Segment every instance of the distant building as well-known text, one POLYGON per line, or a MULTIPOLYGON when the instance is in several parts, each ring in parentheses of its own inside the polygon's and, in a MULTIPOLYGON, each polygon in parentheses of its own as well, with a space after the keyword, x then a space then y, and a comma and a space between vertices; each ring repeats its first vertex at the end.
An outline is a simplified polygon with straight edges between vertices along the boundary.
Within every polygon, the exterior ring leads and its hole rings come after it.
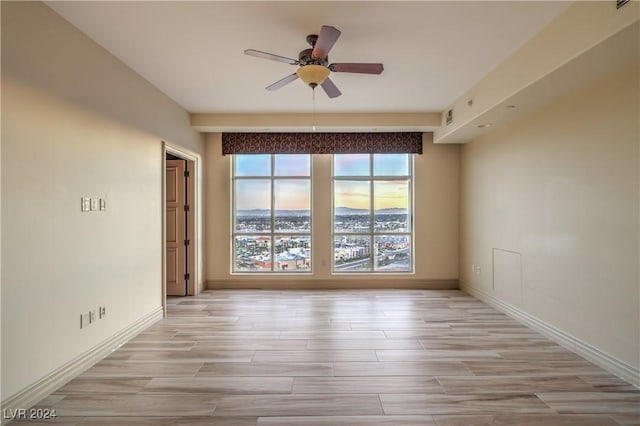
POLYGON ((334 249, 334 256, 336 260, 345 260, 365 257, 369 256, 370 250, 369 246, 361 246, 343 243, 338 245, 334 249))
POLYGON ((291 270, 310 269, 311 265, 311 251, 307 248, 297 247, 288 249, 286 252, 280 253, 275 255, 276 266, 275 270, 291 270))

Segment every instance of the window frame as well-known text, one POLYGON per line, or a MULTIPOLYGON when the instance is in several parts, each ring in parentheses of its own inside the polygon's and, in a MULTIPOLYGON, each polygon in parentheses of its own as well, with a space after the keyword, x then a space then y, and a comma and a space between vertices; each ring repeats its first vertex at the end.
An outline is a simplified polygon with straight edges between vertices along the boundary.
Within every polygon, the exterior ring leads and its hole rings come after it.
POLYGON ((374 155, 386 155, 382 153, 369 153, 369 176, 360 175, 352 176, 348 175, 340 176, 335 176, 335 155, 349 155, 347 154, 332 154, 331 159, 331 244, 332 250, 331 275, 370 275, 393 274, 411 275, 415 273, 415 217, 414 213, 415 197, 414 189, 415 171, 414 163, 415 155, 410 153, 405 153, 408 157, 408 175, 374 175, 374 155), (336 232, 335 225, 335 181, 350 181, 369 182, 369 214, 370 228, 368 232, 336 232), (376 232, 375 227, 375 181, 397 181, 405 179, 408 183, 408 201, 407 212, 409 224, 407 232, 376 232), (376 270, 376 258, 377 249, 374 237, 383 235, 402 236, 408 236, 410 243, 410 269, 405 271, 385 271, 376 270), (369 257, 372 269, 366 271, 358 270, 352 271, 336 270, 335 247, 335 239, 340 236, 349 237, 366 237, 370 239, 369 257))
POLYGON ((313 275, 313 214, 313 156, 309 153, 309 176, 275 175, 276 155, 306 155, 304 154, 260 154, 270 156, 270 175, 236 176, 236 159, 239 155, 246 156, 254 154, 233 154, 231 158, 231 209, 230 274, 235 275, 247 274, 251 275, 258 274, 272 275, 276 274, 289 275, 313 275), (244 180, 269 180, 270 188, 270 232, 240 232, 236 231, 237 209, 236 203, 237 199, 236 182, 244 180), (309 231, 305 232, 294 231, 286 232, 276 230, 276 212, 275 208, 276 202, 275 192, 276 180, 300 180, 309 182, 309 231), (237 258, 236 254, 237 238, 243 236, 270 237, 270 253, 271 265, 270 269, 256 270, 247 270, 237 269, 237 258), (310 253, 309 259, 310 265, 309 270, 297 270, 287 271, 276 269, 276 255, 275 248, 277 239, 283 237, 308 237, 310 253))

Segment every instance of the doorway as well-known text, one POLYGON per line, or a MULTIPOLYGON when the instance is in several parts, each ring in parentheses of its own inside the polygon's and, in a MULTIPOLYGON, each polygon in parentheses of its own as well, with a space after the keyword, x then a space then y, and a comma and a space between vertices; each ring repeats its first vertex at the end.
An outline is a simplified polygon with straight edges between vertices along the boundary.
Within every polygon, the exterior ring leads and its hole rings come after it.
POLYGON ((167 296, 187 296, 191 272, 190 263, 191 257, 189 248, 192 239, 192 227, 189 223, 189 215, 191 208, 189 200, 189 193, 192 186, 189 160, 180 158, 173 154, 167 152, 165 169, 166 177, 166 287, 167 296))
POLYGON ((199 274, 197 270, 198 261, 197 257, 198 231, 196 218, 198 217, 197 210, 197 157, 165 144, 163 152, 164 158, 164 173, 163 208, 164 212, 163 239, 163 302, 166 317, 166 296, 187 296, 196 295, 198 291, 197 278, 199 274))

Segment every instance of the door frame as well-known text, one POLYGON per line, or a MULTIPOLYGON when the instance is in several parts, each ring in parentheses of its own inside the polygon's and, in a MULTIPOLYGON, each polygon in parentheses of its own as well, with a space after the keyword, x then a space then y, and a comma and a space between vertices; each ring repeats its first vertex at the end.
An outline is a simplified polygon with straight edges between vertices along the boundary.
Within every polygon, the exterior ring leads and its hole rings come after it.
POLYGON ((193 199, 189 200, 193 214, 193 236, 194 241, 191 242, 194 250, 193 267, 193 271, 190 271, 192 279, 189 280, 187 295, 198 295, 202 288, 202 245, 203 241, 202 236, 202 177, 201 156, 181 146, 162 141, 162 188, 161 192, 162 202, 161 206, 162 222, 161 242, 162 250, 162 281, 161 285, 162 303, 165 318, 167 314, 166 298, 167 296, 166 285, 167 281, 166 272, 166 251, 167 247, 166 240, 166 155, 171 154, 193 163, 193 199))

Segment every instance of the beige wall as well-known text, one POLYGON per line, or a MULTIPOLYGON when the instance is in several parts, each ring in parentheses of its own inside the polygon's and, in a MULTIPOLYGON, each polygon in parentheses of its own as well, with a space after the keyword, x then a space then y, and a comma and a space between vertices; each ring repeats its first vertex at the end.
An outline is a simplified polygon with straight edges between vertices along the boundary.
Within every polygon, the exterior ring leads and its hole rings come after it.
POLYGON ((2 312, 2 398, 6 399, 99 344, 161 306, 161 221, 162 139, 200 153, 203 151, 201 136, 190 127, 188 113, 41 3, 26 2, 14 3, 2 2, 2 312), (80 314, 106 304, 108 317, 85 329, 80 329, 80 314), (108 208, 105 212, 80 213, 81 196, 107 198, 108 208))
POLYGON ((628 36, 637 43, 637 32, 618 38, 620 32, 638 22, 640 15, 640 1, 630 2, 620 9, 613 7, 610 1, 574 1, 565 3, 568 7, 547 25, 497 66, 443 111, 453 110, 453 121, 447 126, 444 112, 441 118, 441 126, 435 130, 434 140, 438 143, 465 143, 485 133, 476 126, 488 122, 497 123, 538 105, 548 102, 561 93, 567 93, 585 83, 604 67, 609 66, 620 59, 614 56, 625 50, 628 36), (518 110, 505 114, 505 105, 518 103, 518 110), (599 51, 602 46, 613 43, 605 48, 606 52, 599 51), (472 105, 467 104, 469 100, 473 100, 472 105), (585 64, 584 59, 592 61, 585 64))
POLYGON ((462 287, 477 289, 551 325, 636 369, 640 367, 639 186, 639 69, 637 63, 603 76, 574 92, 506 127, 499 128, 463 147, 461 161, 461 249, 460 278, 462 287), (480 266, 480 273, 471 272, 474 264, 480 266))
POLYGON ((218 285, 246 283, 264 287, 282 285, 311 285, 315 282, 325 286, 333 282, 348 285, 359 283, 388 285, 392 283, 403 284, 420 284, 428 281, 450 280, 455 286, 458 275, 458 222, 459 146, 439 146, 425 141, 424 154, 415 157, 415 274, 405 275, 331 275, 331 263, 333 248, 331 234, 331 155, 315 155, 313 159, 313 252, 313 275, 298 275, 289 279, 282 275, 272 276, 244 274, 231 274, 230 174, 231 156, 221 156, 221 135, 216 133, 207 134, 205 161, 205 184, 207 191, 205 199, 206 247, 207 280, 212 284, 218 285))

